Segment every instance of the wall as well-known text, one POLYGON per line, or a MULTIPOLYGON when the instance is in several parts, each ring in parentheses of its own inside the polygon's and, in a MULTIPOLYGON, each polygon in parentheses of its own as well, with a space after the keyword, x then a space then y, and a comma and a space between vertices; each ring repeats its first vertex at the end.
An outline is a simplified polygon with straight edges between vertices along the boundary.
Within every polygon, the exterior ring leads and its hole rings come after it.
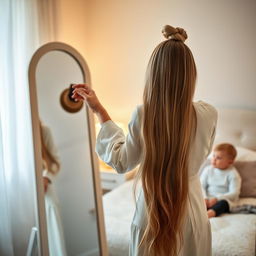
POLYGON ((255 48, 256 42, 256 32, 255 28, 256 24, 256 2, 253 0, 239 1, 241 0, 209 1, 202 1, 196 0, 197 4, 193 1, 176 1, 172 13, 172 18, 173 24, 178 24, 187 29, 190 38, 188 44, 193 52, 199 71, 196 95, 196 99, 204 99, 217 106, 240 108, 256 109, 256 75, 255 71, 256 63, 256 52, 255 48))
POLYGON ((87 4, 87 0, 72 0, 74 1, 66 0, 56 0, 56 7, 57 11, 56 15, 57 29, 56 28, 57 36, 57 40, 69 44, 79 51, 84 57, 87 57, 88 47, 87 45, 88 41, 86 35, 87 29, 88 17, 87 13, 88 11, 87 4))
POLYGON ((153 0, 129 1, 112 0, 104 1, 97 0, 77 1, 60 0, 59 38, 69 43, 78 49, 86 59, 91 71, 93 85, 99 97, 108 109, 114 120, 128 121, 132 111, 136 105, 140 104, 144 85, 144 76, 147 63, 151 53, 155 46, 163 40, 161 29, 163 25, 170 24, 183 27, 187 30, 189 38, 187 44, 193 52, 198 68, 198 79, 196 95, 196 99, 203 99, 217 106, 242 107, 256 109, 256 90, 254 85, 256 81, 256 75, 254 71, 256 62, 256 52, 254 48, 256 41, 255 18, 256 4, 255 0, 230 0, 204 1, 200 0, 192 1, 165 0, 157 1, 153 0))

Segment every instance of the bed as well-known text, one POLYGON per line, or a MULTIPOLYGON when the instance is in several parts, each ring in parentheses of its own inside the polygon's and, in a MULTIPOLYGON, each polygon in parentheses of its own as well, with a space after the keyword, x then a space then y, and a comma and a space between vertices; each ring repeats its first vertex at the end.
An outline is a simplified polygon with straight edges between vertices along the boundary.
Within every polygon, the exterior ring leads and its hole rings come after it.
MULTIPOLYGON (((228 142, 233 144, 237 147, 238 154, 236 161, 237 168, 243 180, 241 195, 237 206, 248 205, 256 206, 256 111, 227 109, 218 109, 219 116, 215 144, 222 142, 228 142)), ((230 214, 225 214, 219 217, 210 219, 212 231, 212 250, 214 256, 256 256, 256 214, 234 213, 230 214)), ((133 192, 133 180, 130 180, 103 196, 104 212, 107 238, 110 256, 123 256, 128 255, 130 232, 130 226, 135 208, 135 202, 133 192)))

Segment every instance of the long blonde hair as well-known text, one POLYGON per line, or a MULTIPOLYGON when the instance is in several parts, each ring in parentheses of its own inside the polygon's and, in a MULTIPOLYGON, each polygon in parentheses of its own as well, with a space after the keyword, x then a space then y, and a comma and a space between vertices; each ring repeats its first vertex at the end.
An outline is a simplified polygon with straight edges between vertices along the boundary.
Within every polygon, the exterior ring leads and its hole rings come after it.
POLYGON ((44 140, 43 135, 43 126, 40 120, 40 132, 41 144, 41 148, 43 164, 43 169, 45 169, 53 174, 55 174, 59 171, 60 167, 60 163, 59 162, 51 153, 47 147, 44 140))
POLYGON ((146 78, 146 84, 144 90, 142 128, 144 148, 143 152, 143 156, 138 175, 141 179, 146 205, 148 223, 140 244, 144 246, 145 255, 155 255, 160 256, 164 255, 175 256, 179 253, 183 243, 182 234, 182 228, 184 224, 187 207, 188 189, 188 163, 191 139, 195 130, 196 120, 192 102, 195 88, 196 78, 196 66, 190 49, 184 44, 187 34, 183 29, 166 26, 162 32, 168 39, 159 44, 153 52, 149 62, 146 78))

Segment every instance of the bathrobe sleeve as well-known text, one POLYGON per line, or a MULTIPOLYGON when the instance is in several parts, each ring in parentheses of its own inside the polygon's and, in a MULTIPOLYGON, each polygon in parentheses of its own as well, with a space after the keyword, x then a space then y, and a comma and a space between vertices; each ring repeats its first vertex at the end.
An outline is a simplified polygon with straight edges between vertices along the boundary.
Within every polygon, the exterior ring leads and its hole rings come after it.
POLYGON ((96 143, 96 151, 98 155, 105 163, 109 165, 113 168, 119 173, 123 173, 133 169, 140 163, 142 151, 141 140, 140 117, 140 111, 141 107, 137 107, 133 114, 130 122, 128 127, 129 131, 127 136, 124 135, 123 130, 116 125, 112 120, 110 120, 102 124, 102 126, 97 138, 96 143))
POLYGON ((201 175, 200 178, 201 185, 202 187, 203 196, 206 200, 208 198, 207 194, 208 180, 209 166, 206 166, 203 170, 201 175))

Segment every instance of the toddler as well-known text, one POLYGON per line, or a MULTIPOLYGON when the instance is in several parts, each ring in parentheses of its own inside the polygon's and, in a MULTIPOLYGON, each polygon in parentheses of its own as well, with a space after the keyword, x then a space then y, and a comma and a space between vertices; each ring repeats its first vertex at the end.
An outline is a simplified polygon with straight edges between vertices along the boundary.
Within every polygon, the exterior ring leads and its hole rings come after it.
POLYGON ((236 169, 233 165, 237 152, 233 145, 226 143, 217 145, 214 149, 213 154, 211 161, 211 165, 205 167, 203 170, 200 178, 202 186, 207 209, 208 218, 218 216, 223 213, 229 212, 230 207, 234 201, 238 199, 240 191, 241 185, 241 179, 236 169))

